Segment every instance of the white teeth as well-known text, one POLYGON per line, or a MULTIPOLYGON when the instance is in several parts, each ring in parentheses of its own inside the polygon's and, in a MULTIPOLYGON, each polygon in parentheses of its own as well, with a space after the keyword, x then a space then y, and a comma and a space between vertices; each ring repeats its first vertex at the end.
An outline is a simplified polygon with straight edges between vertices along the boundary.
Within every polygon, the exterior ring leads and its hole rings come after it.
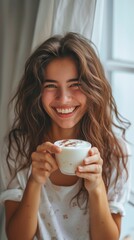
POLYGON ((70 113, 74 111, 75 107, 73 107, 66 109, 56 108, 56 111, 59 113, 66 114, 70 113))

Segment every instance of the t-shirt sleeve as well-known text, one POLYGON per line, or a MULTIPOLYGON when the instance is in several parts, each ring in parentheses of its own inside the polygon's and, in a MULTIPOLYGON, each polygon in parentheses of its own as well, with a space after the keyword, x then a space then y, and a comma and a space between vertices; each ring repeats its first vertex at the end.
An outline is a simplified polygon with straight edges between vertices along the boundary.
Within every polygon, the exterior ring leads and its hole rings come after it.
POLYGON ((13 161, 10 161, 10 163, 11 173, 8 166, 8 165, 6 161, 5 154, 6 153, 2 152, 2 156, 0 164, 0 203, 2 204, 7 200, 17 201, 21 201, 26 184, 28 173, 28 169, 22 170, 15 174, 15 165, 13 161))
POLYGON ((108 190, 108 198, 109 206, 111 213, 116 213, 114 214, 120 213, 123 217, 125 214, 125 205, 127 202, 129 198, 131 184, 130 183, 131 176, 130 169, 131 171, 130 162, 130 155, 131 157, 130 149, 128 145, 126 145, 126 149, 129 156, 128 158, 127 165, 128 177, 121 160, 120 162, 120 166, 122 174, 121 175, 118 179, 116 185, 115 184, 116 174, 116 170, 115 168, 113 169, 111 178, 110 183, 108 190))

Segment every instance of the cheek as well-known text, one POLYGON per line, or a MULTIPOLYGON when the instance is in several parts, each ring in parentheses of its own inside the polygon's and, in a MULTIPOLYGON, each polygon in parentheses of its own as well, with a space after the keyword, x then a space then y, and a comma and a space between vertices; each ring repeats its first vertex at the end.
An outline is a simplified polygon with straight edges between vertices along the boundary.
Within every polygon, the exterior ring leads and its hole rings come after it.
POLYGON ((80 92, 77 96, 77 97, 81 103, 82 105, 86 107, 87 105, 87 98, 84 94, 80 92))
POLYGON ((45 105, 46 101, 46 96, 44 95, 42 95, 41 99, 43 107, 45 105))
POLYGON ((86 113, 87 109, 88 109, 87 100, 86 96, 84 95, 85 96, 80 96, 81 101, 81 105, 84 113, 86 113))
POLYGON ((47 92, 45 93, 43 93, 41 98, 42 104, 44 107, 47 107, 52 100, 52 95, 47 92))
POLYGON ((41 101, 42 101, 42 105, 45 111, 47 112, 48 107, 49 103, 49 99, 45 96, 42 96, 41 101))

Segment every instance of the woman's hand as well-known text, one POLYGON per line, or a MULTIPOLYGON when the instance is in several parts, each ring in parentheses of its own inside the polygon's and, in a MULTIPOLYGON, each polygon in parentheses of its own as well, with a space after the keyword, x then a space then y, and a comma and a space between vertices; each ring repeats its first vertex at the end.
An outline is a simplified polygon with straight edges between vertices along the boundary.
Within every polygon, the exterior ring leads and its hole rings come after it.
POLYGON ((78 166, 76 173, 77 176, 85 179, 85 188, 86 188, 88 192, 92 192, 91 191, 96 189, 102 182, 102 169, 103 161, 97 148, 95 147, 94 147, 89 150, 89 156, 85 159, 83 161, 82 165, 78 166))
POLYGON ((49 142, 45 142, 37 147, 36 151, 32 153, 31 157, 32 159, 32 168, 31 179, 35 181, 36 183, 41 184, 45 184, 46 180, 51 174, 53 172, 56 170, 57 170, 58 166, 54 157, 55 152, 56 153, 58 153, 61 151, 59 147, 49 142))

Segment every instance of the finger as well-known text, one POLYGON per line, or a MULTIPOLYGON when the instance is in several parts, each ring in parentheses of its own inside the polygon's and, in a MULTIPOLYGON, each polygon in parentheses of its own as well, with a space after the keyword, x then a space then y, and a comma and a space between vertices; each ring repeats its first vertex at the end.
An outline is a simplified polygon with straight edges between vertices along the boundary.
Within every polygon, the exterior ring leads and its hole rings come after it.
POLYGON ((104 165, 103 164, 103 159, 99 156, 101 155, 95 155, 92 157, 86 157, 88 158, 84 159, 83 163, 85 163, 82 165, 96 164, 104 165))
POLYGON ((88 173, 76 172, 76 175, 81 178, 88 180, 90 182, 94 182, 100 178, 102 176, 100 174, 96 174, 90 173, 91 174, 88 173))
POLYGON ((53 167, 51 168, 55 168, 54 169, 58 167, 56 166, 58 166, 56 161, 51 154, 46 152, 44 153, 35 152, 33 153, 32 154, 32 163, 34 161, 39 162, 43 162, 43 163, 47 162, 53 167))
POLYGON ((99 152, 98 148, 94 147, 92 147, 89 151, 89 155, 91 156, 95 154, 99 153, 99 152))
POLYGON ((49 171, 49 173, 52 169, 52 166, 47 162, 38 161, 34 161, 32 165, 32 167, 37 169, 49 171))
POLYGON ((84 159, 84 164, 89 164, 96 163, 100 163, 101 159, 100 161, 101 156, 100 158, 100 154, 98 151, 98 153, 88 157, 84 159))
POLYGON ((78 171, 81 172, 89 173, 100 174, 102 173, 102 165, 98 164, 89 164, 91 165, 79 166, 78 167, 78 171))
POLYGON ((50 142, 46 142, 42 144, 37 147, 37 152, 40 152, 47 151, 51 153, 57 153, 61 152, 61 148, 55 145, 50 142))
POLYGON ((103 163, 103 160, 100 156, 99 163, 102 167, 103 163))
POLYGON ((44 160, 44 155, 45 157, 44 153, 39 152, 41 153, 37 152, 33 152, 31 155, 32 161, 37 161, 44 160))

